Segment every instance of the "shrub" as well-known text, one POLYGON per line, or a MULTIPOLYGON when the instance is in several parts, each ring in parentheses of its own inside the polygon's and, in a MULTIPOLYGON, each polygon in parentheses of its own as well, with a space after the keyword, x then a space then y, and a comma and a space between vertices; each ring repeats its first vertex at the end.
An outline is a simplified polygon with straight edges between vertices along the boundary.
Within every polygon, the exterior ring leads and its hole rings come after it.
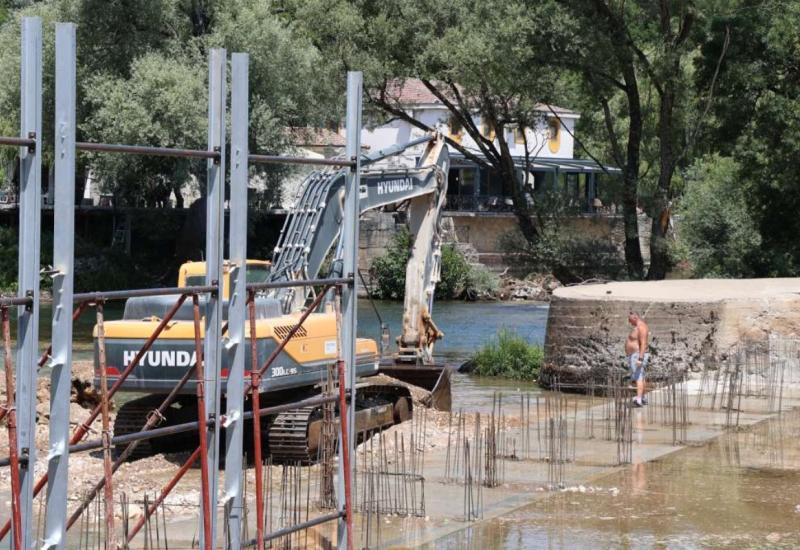
POLYGON ((688 260, 696 277, 751 277, 755 274, 753 268, 754 260, 761 246, 761 237, 757 226, 748 209, 748 196, 737 180, 740 168, 737 162, 731 158, 712 155, 697 160, 686 172, 686 191, 678 206, 677 241, 672 251, 678 258, 688 260))
POLYGON ((498 276, 483 265, 479 264, 475 265, 471 265, 466 282, 465 298, 469 300, 474 300, 482 298, 494 298, 499 290, 500 284, 498 276))
MULTIPOLYGON (((437 285, 435 295, 436 299, 456 299, 461 298, 474 299, 492 294, 499 286, 497 278, 483 266, 471 265, 460 251, 455 246, 447 244, 442 247, 441 266, 441 279, 437 285)), ((412 239, 407 229, 403 229, 394 236, 385 254, 373 260, 370 272, 376 283, 375 294, 382 299, 403 299, 405 288, 405 276, 412 239)))
POLYGON ((568 227, 562 227, 557 230, 550 230, 541 234, 534 243, 527 241, 519 231, 513 231, 501 236, 500 246, 508 258, 508 263, 514 267, 513 271, 516 276, 524 277, 532 273, 551 273, 563 284, 579 283, 592 279, 616 280, 624 276, 625 268, 624 258, 619 248, 609 239, 581 234, 578 230, 568 227))
POLYGON ((376 295, 382 299, 400 299, 404 298, 405 280, 405 271, 411 245, 411 237, 409 232, 404 229, 394 236, 385 254, 373 260, 371 267, 371 275, 376 281, 376 295))
POLYGON ((452 245, 443 245, 441 252, 441 279, 436 287, 435 296, 436 299, 449 299, 458 298, 464 295, 470 275, 471 267, 462 254, 452 245))
POLYGON ((485 345, 474 354, 471 360, 474 366, 473 373, 482 376, 499 376, 517 380, 536 380, 544 357, 543 347, 529 344, 525 339, 514 332, 506 329, 501 329, 495 338, 485 345))

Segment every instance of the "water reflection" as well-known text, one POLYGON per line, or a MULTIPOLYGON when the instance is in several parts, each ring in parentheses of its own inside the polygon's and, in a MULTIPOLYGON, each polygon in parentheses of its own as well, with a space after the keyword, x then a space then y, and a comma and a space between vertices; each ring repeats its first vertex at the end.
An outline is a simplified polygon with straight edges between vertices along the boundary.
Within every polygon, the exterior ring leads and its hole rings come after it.
POLYGON ((594 482, 600 490, 591 493, 569 492, 552 494, 501 518, 489 521, 427 545, 434 549, 476 548, 497 549, 540 548, 673 548, 762 547, 776 542, 787 548, 800 546, 800 533, 797 528, 800 514, 800 412, 796 410, 737 433, 728 434, 700 447, 688 448, 655 461, 636 464, 594 482))

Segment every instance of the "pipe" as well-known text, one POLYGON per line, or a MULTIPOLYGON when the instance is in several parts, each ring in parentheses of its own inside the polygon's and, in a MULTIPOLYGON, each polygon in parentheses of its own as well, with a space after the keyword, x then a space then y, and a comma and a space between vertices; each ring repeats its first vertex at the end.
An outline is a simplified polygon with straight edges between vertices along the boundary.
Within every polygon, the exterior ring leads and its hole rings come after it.
POLYGON ((0 145, 5 146, 12 146, 35 147, 36 145, 36 140, 32 138, 13 137, 3 136, 0 139, 0 145))
POLYGON ((248 162, 256 164, 290 164, 311 165, 355 168, 356 163, 352 160, 318 159, 301 157, 269 155, 251 154, 248 157, 248 162))
POLYGON ((215 151, 187 149, 131 145, 113 144, 86 142, 76 142, 76 149, 82 151, 113 153, 119 153, 139 155, 147 155, 186 158, 191 158, 212 159, 218 162, 221 157, 220 151, 215 151))
POLYGON ((0 297, 0 307, 18 306, 22 305, 27 306, 32 305, 34 299, 30 297, 0 297))
POLYGON ((209 293, 218 291, 216 286, 191 286, 187 287, 174 287, 130 290, 99 292, 75 293, 73 299, 76 302, 92 302, 116 300, 137 297, 164 296, 171 295, 182 295, 187 296, 193 294, 209 293))
POLYGON ((249 283, 246 286, 247 290, 252 291, 283 288, 299 287, 320 286, 327 285, 328 287, 336 285, 351 285, 354 281, 353 277, 345 278, 316 279, 304 280, 279 281, 275 282, 249 283))
MULTIPOLYGON (((190 432, 198 429, 198 420, 160 428, 146 429, 134 433, 112 437, 112 445, 119 446, 136 442, 190 432)), ((259 409, 258 417, 276 414, 305 407, 316 406, 338 401, 338 396, 320 396, 293 402, 259 409)), ((69 449, 71 454, 101 449, 103 445, 102 440, 93 440, 70 445, 69 449)), ((243 420, 255 419, 255 415, 252 410, 245 412, 242 416, 243 420)), ((10 466, 10 459, 7 457, 0 459, 0 467, 10 466)), ((214 426, 214 419, 206 421, 209 426, 214 426)))
MULTIPOLYGON (((339 519, 343 514, 340 512, 333 512, 316 518, 274 531, 264 536, 259 542, 267 542, 288 535, 292 533, 310 528, 320 524, 339 519)), ((255 546, 259 540, 257 539, 253 539, 247 542, 246 546, 255 546)))

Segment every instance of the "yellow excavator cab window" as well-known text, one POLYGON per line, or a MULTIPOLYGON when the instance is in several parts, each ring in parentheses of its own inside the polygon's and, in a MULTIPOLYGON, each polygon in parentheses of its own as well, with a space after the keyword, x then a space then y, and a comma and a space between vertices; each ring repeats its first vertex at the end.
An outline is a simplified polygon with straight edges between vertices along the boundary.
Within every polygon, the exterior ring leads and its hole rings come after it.
MULTIPOLYGON (((181 266, 179 272, 178 287, 193 286, 200 286, 205 285, 206 267, 205 262, 187 262, 181 266)), ((262 260, 248 260, 246 270, 246 282, 253 283, 265 282, 269 275, 269 270, 270 262, 262 260)), ((230 265, 227 260, 223 265, 223 298, 228 300, 230 291, 230 265)))

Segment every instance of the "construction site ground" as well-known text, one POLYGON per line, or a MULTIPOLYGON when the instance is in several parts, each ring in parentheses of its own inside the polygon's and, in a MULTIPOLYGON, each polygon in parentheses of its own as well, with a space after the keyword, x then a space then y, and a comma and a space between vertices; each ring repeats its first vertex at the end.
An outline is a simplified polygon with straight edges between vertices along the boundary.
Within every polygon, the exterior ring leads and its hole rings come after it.
MULTIPOLYGON (((648 547, 655 543, 698 540, 702 543, 759 545, 763 543, 800 544, 800 436, 800 384, 784 384, 780 413, 765 410, 764 398, 743 398, 734 411, 718 407, 711 411, 708 395, 698 407, 699 380, 686 382, 686 425, 676 428, 672 412, 655 393, 648 408, 632 409, 631 464, 619 464, 620 446, 614 433, 610 399, 565 393, 561 398, 566 426, 564 464, 551 464, 543 420, 538 422, 534 406, 538 398, 541 418, 547 401, 554 394, 511 383, 468 384, 458 378, 454 384, 454 403, 465 408, 451 413, 418 409, 416 420, 390 429, 359 448, 355 506, 366 512, 355 515, 359 546, 457 548, 468 546, 488 548, 586 545, 600 537, 610 548, 624 542, 648 547), (487 425, 498 391, 502 391, 502 411, 496 409, 502 448, 496 467, 499 484, 491 488, 464 482, 465 472, 453 466, 457 450, 455 428, 461 411, 467 438, 475 431, 476 412, 481 413, 481 431, 487 425), (424 476, 424 500, 420 498, 421 482, 414 485, 417 501, 425 503, 412 514, 371 514, 369 501, 376 496, 360 468, 375 469, 375 453, 383 454, 382 469, 401 471, 399 461, 411 460, 410 441, 414 434, 418 475, 424 476), (394 447, 402 440, 403 454, 394 447), (736 413, 736 426, 732 427, 732 413, 736 413)), ((319 465, 294 469, 298 489, 289 492, 286 467, 270 466, 270 528, 274 529, 327 512, 318 508, 319 465)), ((151 501, 187 456, 182 453, 151 457, 124 465, 115 479, 115 495, 125 494, 130 502, 127 520, 117 516, 120 522, 133 521, 142 514, 144 494, 151 501)), ((170 548, 190 547, 198 535, 199 469, 191 469, 162 507, 160 538, 166 523, 170 548)), ((102 453, 77 454, 70 458, 71 500, 77 502, 102 475, 102 453)), ((335 539, 335 525, 327 524, 297 535, 290 542, 293 547, 319 547, 335 539)), ((8 517, 10 507, 8 469, 0 471, 1 516, 8 517)), ((91 533, 101 509, 70 533, 72 541, 91 533)), ((37 435, 40 457, 47 454, 46 414, 41 414, 37 435)), ((248 470, 245 491, 250 510, 254 510, 253 467, 248 470)), ((410 499, 397 493, 412 485, 387 487, 382 499, 410 499)), ((78 422, 89 412, 78 403, 72 403, 73 422, 78 422)), ((254 537, 254 527, 250 521, 247 536, 254 537)), ((141 535, 133 547, 146 546, 141 535)), ((93 427, 98 437, 99 420, 93 427)), ((43 460, 36 467, 43 472, 43 460)))

